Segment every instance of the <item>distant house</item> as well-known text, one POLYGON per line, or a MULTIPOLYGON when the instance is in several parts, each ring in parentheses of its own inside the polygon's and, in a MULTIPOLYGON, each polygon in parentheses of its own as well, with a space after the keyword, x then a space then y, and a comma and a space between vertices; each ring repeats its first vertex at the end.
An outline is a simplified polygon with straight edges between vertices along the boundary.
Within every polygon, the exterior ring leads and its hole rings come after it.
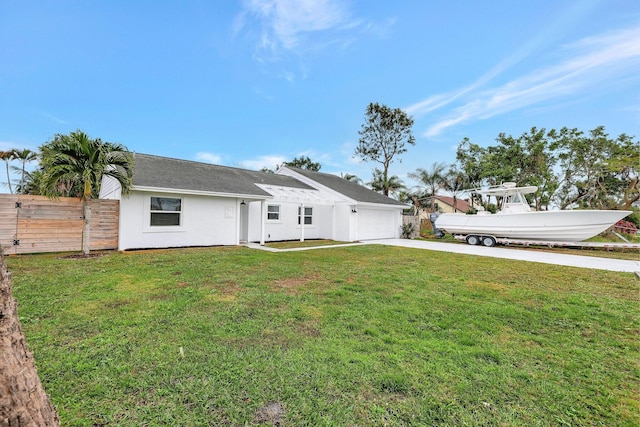
POLYGON ((432 203, 435 211, 442 213, 466 213, 471 207, 468 201, 463 199, 456 198, 454 202, 454 198, 449 196, 436 195, 428 198, 428 203, 432 203))
POLYGON ((403 210, 407 205, 334 175, 282 166, 276 173, 269 173, 136 153, 134 159, 133 190, 128 197, 121 197, 119 184, 110 178, 103 180, 100 198, 120 200, 119 249, 156 248, 193 246, 235 245, 245 242, 260 242, 288 240, 329 239, 352 242, 371 239, 396 238, 400 236, 403 210))
POLYGON ((423 205, 424 209, 420 211, 420 222, 429 221, 431 212, 433 211, 441 213, 466 213, 471 207, 468 201, 457 197, 454 203, 454 198, 449 196, 436 195, 423 200, 423 205), (455 202, 455 208, 453 207, 455 202))

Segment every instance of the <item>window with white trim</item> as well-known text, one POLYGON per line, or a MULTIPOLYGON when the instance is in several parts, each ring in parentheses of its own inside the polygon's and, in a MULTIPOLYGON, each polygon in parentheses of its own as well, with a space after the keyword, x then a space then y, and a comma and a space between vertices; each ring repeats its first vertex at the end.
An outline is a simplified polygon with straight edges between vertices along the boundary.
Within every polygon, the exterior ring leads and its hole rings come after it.
POLYGON ((301 223, 301 218, 304 217, 304 224, 307 225, 312 225, 313 208, 311 207, 304 207, 304 215, 302 215, 302 208, 298 206, 298 225, 302 224, 301 223))
POLYGON ((175 226, 181 226, 182 198, 151 197, 150 204, 150 226, 154 227, 175 226))
POLYGON ((280 206, 278 205, 268 205, 267 208, 267 220, 272 221, 276 221, 280 220, 280 206))

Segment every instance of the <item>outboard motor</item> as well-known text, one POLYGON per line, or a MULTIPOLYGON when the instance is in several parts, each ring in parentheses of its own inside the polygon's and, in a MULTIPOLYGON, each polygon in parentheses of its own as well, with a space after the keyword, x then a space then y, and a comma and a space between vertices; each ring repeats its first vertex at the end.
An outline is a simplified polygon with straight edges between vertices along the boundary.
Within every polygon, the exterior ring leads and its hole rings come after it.
POLYGON ((438 217, 441 214, 437 212, 432 212, 434 213, 431 213, 429 218, 436 238, 440 238, 444 237, 445 234, 440 230, 436 227, 435 222, 438 217))

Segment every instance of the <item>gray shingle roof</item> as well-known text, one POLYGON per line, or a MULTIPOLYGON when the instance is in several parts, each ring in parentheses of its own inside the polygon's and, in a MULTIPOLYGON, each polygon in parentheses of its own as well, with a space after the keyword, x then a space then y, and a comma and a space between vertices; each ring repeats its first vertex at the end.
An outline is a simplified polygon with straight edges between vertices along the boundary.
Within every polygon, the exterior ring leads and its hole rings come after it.
POLYGON ((134 187, 151 187, 176 190, 197 191, 216 193, 251 195, 259 196, 263 198, 271 195, 254 184, 256 183, 306 189, 313 188, 291 177, 272 173, 254 171, 185 160, 135 153, 133 181, 134 187))
POLYGON ((335 175, 320 172, 316 172, 292 167, 286 167, 331 189, 340 193, 358 202, 406 206, 406 204, 378 193, 360 185, 335 175))

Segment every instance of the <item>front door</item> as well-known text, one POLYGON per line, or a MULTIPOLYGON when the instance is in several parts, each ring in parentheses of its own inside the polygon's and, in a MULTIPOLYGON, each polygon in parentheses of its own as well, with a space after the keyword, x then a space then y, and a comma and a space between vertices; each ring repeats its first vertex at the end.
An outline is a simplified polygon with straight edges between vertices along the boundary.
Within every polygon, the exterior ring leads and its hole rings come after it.
POLYGON ((248 243, 248 234, 249 212, 249 207, 247 202, 242 201, 240 205, 240 218, 239 216, 240 224, 240 243, 248 243))

